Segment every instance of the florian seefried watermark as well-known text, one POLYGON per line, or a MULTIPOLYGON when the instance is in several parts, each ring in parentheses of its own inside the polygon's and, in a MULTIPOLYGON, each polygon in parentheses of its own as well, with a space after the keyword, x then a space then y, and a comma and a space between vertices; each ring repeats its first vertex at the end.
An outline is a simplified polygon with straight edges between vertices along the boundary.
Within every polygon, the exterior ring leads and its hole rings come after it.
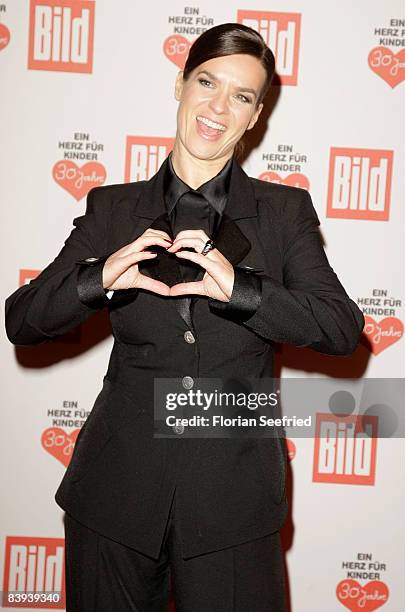
POLYGON ((189 418, 183 417, 168 416, 165 423, 170 427, 225 427, 242 428, 265 427, 296 427, 311 426, 312 422, 311 417, 304 419, 296 417, 283 417, 275 419, 261 415, 258 417, 225 417, 222 415, 215 414, 210 417, 198 416, 193 416, 189 418))
POLYGON ((311 415, 304 420, 294 416, 271 417, 266 414, 255 415, 255 412, 260 408, 276 407, 279 400, 279 392, 264 393, 220 392, 216 389, 211 393, 204 392, 200 389, 191 389, 186 392, 173 393, 167 393, 165 406, 167 411, 175 411, 180 407, 198 407, 206 414, 178 417, 174 413, 166 417, 166 424, 170 427, 232 427, 244 428, 261 427, 299 427, 311 425, 311 415), (234 416, 225 416, 221 410, 224 408, 241 409, 252 411, 248 417, 238 414, 234 416))
POLYGON ((156 378, 154 386, 154 437, 284 437, 327 438, 338 434, 350 438, 402 437, 405 433, 405 421, 402 406, 405 396, 405 379, 369 379, 289 378, 280 379, 268 378, 255 379, 249 378, 242 379, 194 378, 187 376, 181 378, 156 378))

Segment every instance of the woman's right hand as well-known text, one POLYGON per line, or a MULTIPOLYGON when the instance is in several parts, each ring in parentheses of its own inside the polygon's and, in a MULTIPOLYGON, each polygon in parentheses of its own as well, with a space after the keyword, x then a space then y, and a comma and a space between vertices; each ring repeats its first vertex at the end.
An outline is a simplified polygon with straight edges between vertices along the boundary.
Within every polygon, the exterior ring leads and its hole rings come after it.
POLYGON ((135 288, 148 290, 163 295, 169 295, 171 287, 159 281, 144 275, 139 270, 138 263, 143 260, 155 258, 158 254, 143 250, 147 247, 154 245, 162 246, 164 248, 168 248, 172 243, 172 241, 167 233, 161 230, 157 230, 148 228, 143 234, 134 241, 123 247, 111 255, 105 262, 103 269, 103 287, 107 290, 117 290, 135 288))

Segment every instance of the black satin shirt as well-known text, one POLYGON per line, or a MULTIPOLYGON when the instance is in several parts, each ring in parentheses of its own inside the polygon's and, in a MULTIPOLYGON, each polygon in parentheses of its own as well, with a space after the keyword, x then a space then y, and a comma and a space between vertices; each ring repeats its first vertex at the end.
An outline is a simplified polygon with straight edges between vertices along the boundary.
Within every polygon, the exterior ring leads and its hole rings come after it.
POLYGON ((208 213, 210 217, 206 222, 206 226, 212 228, 213 232, 217 229, 228 200, 230 181, 232 171, 233 157, 229 160, 218 174, 194 190, 179 178, 175 172, 171 160, 171 155, 170 153, 164 180, 165 202, 174 237, 178 232, 176 227, 176 223, 181 213, 182 223, 184 226, 184 216, 180 209, 182 205, 181 197, 188 192, 201 194, 209 204, 208 209, 208 213))

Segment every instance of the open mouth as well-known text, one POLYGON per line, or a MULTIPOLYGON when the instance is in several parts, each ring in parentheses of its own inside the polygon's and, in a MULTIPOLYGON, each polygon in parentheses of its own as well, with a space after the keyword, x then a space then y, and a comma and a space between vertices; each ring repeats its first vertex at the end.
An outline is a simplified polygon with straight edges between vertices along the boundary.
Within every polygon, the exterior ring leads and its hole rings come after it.
POLYGON ((203 116, 200 115, 196 117, 197 123, 200 133, 207 137, 220 136, 226 130, 226 126, 220 123, 211 120, 203 116))

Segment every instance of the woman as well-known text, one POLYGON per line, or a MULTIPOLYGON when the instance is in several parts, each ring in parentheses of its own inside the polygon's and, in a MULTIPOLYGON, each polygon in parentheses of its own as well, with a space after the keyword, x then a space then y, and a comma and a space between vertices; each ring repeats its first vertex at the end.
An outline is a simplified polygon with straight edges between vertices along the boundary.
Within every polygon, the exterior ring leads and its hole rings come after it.
POLYGON ((285 494, 285 447, 279 438, 205 439, 182 437, 182 426, 175 425, 170 436, 153 437, 154 382, 159 378, 174 379, 178 393, 193 389, 197 378, 220 378, 223 382, 272 376, 272 341, 287 342, 329 354, 348 355, 356 348, 363 325, 363 315, 346 293, 326 259, 317 230, 319 222, 307 191, 248 178, 235 159, 235 150, 243 134, 255 126, 274 72, 274 57, 258 33, 240 24, 224 24, 207 31, 192 44, 185 68, 176 78, 175 95, 179 102, 174 150, 151 181, 97 188, 89 193, 86 214, 74 220, 75 227, 58 256, 33 282, 11 294, 6 303, 7 335, 14 344, 35 344, 62 334, 101 308, 108 305, 115 341, 103 387, 77 440, 73 456, 55 497, 65 511, 67 611, 166 610, 170 576, 178 610, 190 612, 224 610, 281 611, 285 609, 283 567, 279 533, 288 509, 285 494))

